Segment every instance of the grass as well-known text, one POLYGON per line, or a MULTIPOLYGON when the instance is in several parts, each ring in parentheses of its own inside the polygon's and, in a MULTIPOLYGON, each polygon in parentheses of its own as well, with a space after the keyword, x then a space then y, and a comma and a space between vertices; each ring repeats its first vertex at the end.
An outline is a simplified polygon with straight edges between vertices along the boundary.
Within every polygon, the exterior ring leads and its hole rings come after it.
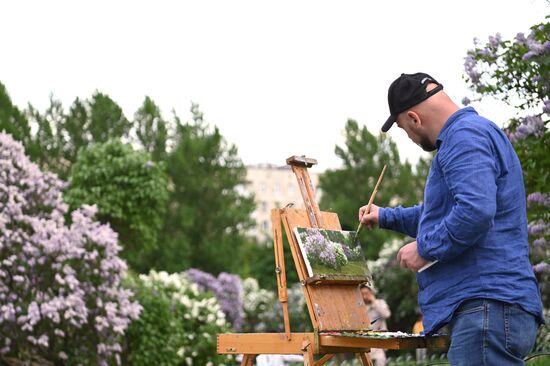
POLYGON ((349 261, 346 265, 342 266, 339 270, 320 264, 312 264, 312 270, 314 275, 326 274, 327 275, 357 275, 362 276, 368 274, 368 273, 365 261, 349 261))

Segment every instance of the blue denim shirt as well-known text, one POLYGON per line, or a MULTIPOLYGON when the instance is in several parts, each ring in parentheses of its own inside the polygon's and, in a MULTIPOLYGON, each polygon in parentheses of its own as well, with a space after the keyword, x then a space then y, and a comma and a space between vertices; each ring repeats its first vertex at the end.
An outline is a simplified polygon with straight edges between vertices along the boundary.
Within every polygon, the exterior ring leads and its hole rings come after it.
POLYGON ((423 321, 426 335, 432 333, 449 322, 456 308, 466 299, 488 298, 518 305, 544 323, 539 289, 529 259, 525 192, 520 162, 511 144, 501 129, 490 121, 478 115, 474 108, 468 107, 455 112, 448 120, 440 132, 436 142, 437 153, 432 162, 424 193, 424 203, 410 208, 384 208, 379 211, 379 227, 397 231, 416 238, 418 251, 423 258, 437 263, 417 275, 419 290, 418 300, 424 317, 423 321))

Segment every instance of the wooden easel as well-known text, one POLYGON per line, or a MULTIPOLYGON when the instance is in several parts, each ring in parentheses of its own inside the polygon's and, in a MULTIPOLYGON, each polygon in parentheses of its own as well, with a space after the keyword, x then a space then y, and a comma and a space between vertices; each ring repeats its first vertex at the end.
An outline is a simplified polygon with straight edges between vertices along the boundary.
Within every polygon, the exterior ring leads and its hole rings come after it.
POLYGON ((335 213, 320 211, 315 199, 315 191, 307 170, 318 161, 303 156, 292 156, 286 160, 297 177, 299 187, 305 204, 305 209, 284 208, 271 210, 279 302, 282 304, 285 333, 238 333, 218 334, 217 349, 218 354, 243 354, 242 366, 252 366, 257 355, 264 354, 301 354, 304 358, 304 366, 321 366, 338 353, 356 353, 364 365, 372 365, 369 355, 370 348, 399 349, 432 348, 446 348, 448 339, 442 336, 428 337, 408 337, 383 339, 332 335, 326 332, 359 331, 367 330, 370 325, 365 304, 360 293, 359 284, 371 281, 367 276, 341 277, 314 276, 309 277, 299 246, 293 233, 294 227, 308 227, 341 230, 339 219, 335 213), (287 288, 282 235, 283 225, 287 237, 298 276, 302 286, 314 333, 292 333, 290 329, 287 288))

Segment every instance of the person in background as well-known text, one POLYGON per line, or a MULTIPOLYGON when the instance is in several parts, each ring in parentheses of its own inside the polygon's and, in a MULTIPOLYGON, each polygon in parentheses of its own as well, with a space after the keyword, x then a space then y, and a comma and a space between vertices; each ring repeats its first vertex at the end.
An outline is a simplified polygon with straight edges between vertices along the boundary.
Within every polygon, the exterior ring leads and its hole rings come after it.
MULTIPOLYGON (((388 305, 385 300, 376 298, 376 293, 373 287, 366 284, 361 284, 361 292, 364 302, 367 307, 368 317, 371 323, 372 331, 388 331, 387 327, 386 320, 392 315, 388 305)), ((370 356, 376 366, 381 366, 386 364, 386 358, 385 351, 382 349, 371 348, 370 356)))

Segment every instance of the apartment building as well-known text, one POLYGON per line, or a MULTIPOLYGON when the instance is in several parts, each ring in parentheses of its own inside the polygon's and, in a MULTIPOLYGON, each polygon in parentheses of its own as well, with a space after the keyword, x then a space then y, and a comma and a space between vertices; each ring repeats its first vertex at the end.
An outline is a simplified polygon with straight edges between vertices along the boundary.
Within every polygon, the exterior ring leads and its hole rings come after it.
MULTIPOLYGON (((303 208, 304 206, 302 197, 297 182, 296 177, 289 166, 279 166, 267 164, 247 166, 247 183, 243 190, 249 194, 254 194, 256 203, 256 209, 253 213, 253 217, 257 224, 250 234, 261 241, 268 240, 272 237, 271 218, 271 209, 276 208, 281 208, 292 202, 296 208, 303 208)), ((318 203, 321 193, 318 187, 318 178, 319 174, 309 171, 309 175, 316 190, 316 199, 318 203)))

